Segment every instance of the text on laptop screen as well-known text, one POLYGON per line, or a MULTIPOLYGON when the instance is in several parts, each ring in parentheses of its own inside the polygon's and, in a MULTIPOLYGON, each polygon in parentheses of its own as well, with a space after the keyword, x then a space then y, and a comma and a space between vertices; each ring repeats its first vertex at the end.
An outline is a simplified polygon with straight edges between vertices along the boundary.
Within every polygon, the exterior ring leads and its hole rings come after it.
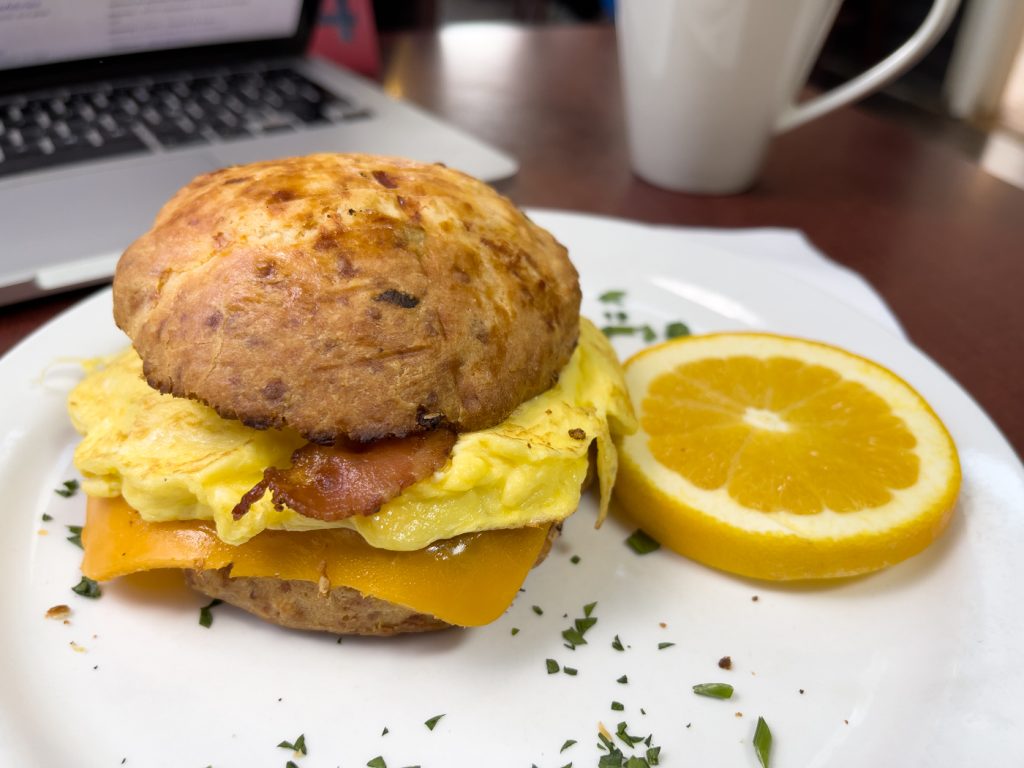
POLYGON ((286 38, 296 34, 302 4, 302 0, 0 0, 0 70, 104 56, 251 40, 286 38))

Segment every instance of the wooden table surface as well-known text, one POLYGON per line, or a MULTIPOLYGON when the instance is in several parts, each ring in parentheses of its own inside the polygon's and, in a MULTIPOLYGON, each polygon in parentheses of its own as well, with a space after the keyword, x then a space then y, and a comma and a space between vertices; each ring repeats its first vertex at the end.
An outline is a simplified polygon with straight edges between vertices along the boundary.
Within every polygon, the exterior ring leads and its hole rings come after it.
MULTIPOLYGON (((443 31, 392 36, 384 40, 382 81, 389 92, 419 104, 518 157, 520 174, 498 187, 520 204, 585 211, 659 223, 721 227, 781 226, 801 229, 826 255, 862 274, 891 306, 914 343, 952 374, 994 419, 1020 455, 1024 453, 1024 241, 1024 192, 989 176, 955 150, 856 108, 845 109, 779 138, 772 147, 760 184, 747 194, 728 197, 697 197, 662 191, 632 176, 628 163, 613 29, 605 26, 559 26, 527 29, 503 25, 464 25, 443 31)), ((0 352, 86 293, 78 293, 0 310, 0 352)))

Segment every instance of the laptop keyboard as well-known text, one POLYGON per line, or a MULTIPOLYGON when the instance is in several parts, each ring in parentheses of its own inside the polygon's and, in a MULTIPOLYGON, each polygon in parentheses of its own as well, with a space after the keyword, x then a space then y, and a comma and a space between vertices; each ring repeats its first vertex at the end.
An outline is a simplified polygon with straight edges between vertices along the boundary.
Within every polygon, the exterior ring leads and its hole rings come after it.
POLYGON ((0 177, 43 168, 128 154, 251 137, 293 130, 306 125, 326 124, 365 118, 370 114, 348 100, 327 91, 290 68, 192 73, 95 84, 0 99, 0 177))

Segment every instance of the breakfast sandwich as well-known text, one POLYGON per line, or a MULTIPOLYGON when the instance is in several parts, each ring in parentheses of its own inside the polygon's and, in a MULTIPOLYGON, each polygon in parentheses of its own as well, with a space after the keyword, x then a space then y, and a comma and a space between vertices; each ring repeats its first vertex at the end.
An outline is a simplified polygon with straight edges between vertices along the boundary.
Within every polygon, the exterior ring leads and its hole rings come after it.
POLYGON ((88 497, 83 575, 99 581, 149 569, 182 569, 190 586, 281 625, 341 633, 380 635, 488 623, 502 614, 577 504, 592 462, 600 489, 600 519, 604 516, 617 465, 612 435, 633 431, 635 422, 616 356, 602 334, 579 314, 579 281, 564 247, 490 187, 444 166, 365 155, 316 155, 228 168, 199 177, 176 194, 159 213, 151 230, 129 247, 118 264, 113 289, 115 323, 131 338, 131 349, 90 364, 88 374, 69 396, 70 417, 83 438, 74 455, 88 497))

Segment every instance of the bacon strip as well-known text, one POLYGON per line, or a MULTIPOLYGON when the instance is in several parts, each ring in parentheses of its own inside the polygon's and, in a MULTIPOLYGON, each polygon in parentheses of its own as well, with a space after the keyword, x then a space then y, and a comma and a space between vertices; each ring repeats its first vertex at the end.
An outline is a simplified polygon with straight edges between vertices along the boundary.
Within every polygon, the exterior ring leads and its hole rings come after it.
POLYGON ((287 469, 269 468, 265 470, 263 480, 244 495, 233 511, 233 519, 239 519, 269 490, 276 506, 286 506, 302 515, 325 521, 335 521, 358 515, 372 514, 407 487, 430 475, 444 465, 456 441, 456 434, 445 429, 437 429, 404 438, 381 439, 370 443, 327 446, 306 444, 293 453, 291 467, 287 469))

